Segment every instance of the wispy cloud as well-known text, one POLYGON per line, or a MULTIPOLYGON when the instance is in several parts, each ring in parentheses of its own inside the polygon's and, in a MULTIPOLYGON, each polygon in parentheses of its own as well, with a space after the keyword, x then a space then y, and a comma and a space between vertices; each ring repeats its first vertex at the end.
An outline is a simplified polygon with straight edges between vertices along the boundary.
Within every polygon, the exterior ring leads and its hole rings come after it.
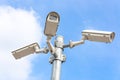
MULTIPOLYGON (((41 29, 40 25, 37 20, 37 16, 35 16, 35 12, 33 10, 29 11, 24 10, 20 9, 16 9, 9 6, 0 6, 0 80, 31 80, 30 74, 32 71, 32 64, 31 62, 34 58, 34 56, 30 56, 22 59, 20 60, 15 60, 11 53, 12 50, 19 48, 26 45, 30 44, 34 42, 38 42, 41 43, 42 36, 41 29)), ((32 76, 32 80, 34 79, 32 76)))

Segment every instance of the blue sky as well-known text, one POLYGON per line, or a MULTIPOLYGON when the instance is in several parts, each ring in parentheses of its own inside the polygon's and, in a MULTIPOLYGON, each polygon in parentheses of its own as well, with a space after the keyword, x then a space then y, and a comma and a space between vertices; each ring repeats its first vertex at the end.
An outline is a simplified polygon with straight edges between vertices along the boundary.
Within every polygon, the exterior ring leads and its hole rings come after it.
MULTIPOLYGON (((49 12, 54 11, 58 12, 60 16, 60 22, 57 34, 65 36, 64 37, 66 45, 68 42, 69 44, 69 40, 77 41, 78 39, 79 41, 82 36, 81 35, 82 30, 89 29, 99 30, 108 31, 112 31, 116 33, 115 38, 112 43, 109 44, 96 42, 86 41, 85 44, 72 48, 73 49, 68 48, 64 50, 64 52, 67 57, 67 58, 66 62, 62 64, 61 80, 120 80, 120 48, 120 41, 120 33, 119 35, 120 29, 119 30, 120 22, 119 24, 120 18, 120 1, 118 0, 67 0, 61 0, 63 1, 53 0, 51 1, 49 0, 2 0, 0 2, 0 6, 10 6, 15 9, 21 9, 27 11, 31 11, 32 9, 35 13, 35 16, 37 16, 37 21, 42 29, 43 30, 44 29, 45 21, 46 17, 49 12)), ((51 70, 52 66, 48 61, 50 56, 50 52, 46 55, 42 54, 39 55, 31 61, 32 65, 30 76, 38 77, 38 78, 32 80, 50 80, 51 74, 51 70), (42 79, 37 79, 40 78, 42 79)), ((40 41, 39 44, 41 44, 41 48, 45 46, 45 41, 40 41)), ((13 43, 14 46, 17 43, 13 43)), ((52 43, 54 41, 54 37, 53 39, 52 43)), ((45 36, 42 37, 45 38, 45 36)))

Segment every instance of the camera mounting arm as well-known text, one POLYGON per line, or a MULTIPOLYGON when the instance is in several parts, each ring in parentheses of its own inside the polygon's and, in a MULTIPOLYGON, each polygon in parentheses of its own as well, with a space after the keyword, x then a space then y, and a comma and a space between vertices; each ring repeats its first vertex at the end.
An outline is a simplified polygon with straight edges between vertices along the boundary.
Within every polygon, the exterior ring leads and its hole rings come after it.
POLYGON ((76 41, 74 42, 70 40, 68 45, 64 45, 63 47, 65 48, 69 47, 72 48, 78 45, 83 44, 84 44, 86 37, 84 35, 80 41, 76 41))
POLYGON ((43 53, 47 54, 49 51, 50 50, 46 47, 42 48, 38 50, 36 48, 36 53, 43 53))
POLYGON ((47 37, 47 41, 46 42, 48 46, 49 50, 51 53, 52 54, 54 54, 55 50, 55 48, 51 43, 51 37, 47 37))

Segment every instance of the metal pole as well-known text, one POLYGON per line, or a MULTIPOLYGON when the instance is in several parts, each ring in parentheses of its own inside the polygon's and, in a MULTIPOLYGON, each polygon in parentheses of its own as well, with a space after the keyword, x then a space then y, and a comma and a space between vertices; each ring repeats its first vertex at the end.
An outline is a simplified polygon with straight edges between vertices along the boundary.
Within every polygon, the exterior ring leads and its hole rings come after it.
POLYGON ((59 60, 54 60, 53 62, 52 71, 52 75, 51 80, 60 80, 61 67, 61 61, 59 60))
POLYGON ((52 73, 51 80, 60 80, 61 66, 62 62, 64 62, 66 58, 65 59, 65 54, 64 56, 62 52, 63 50, 63 42, 64 40, 62 36, 57 36, 56 40, 55 41, 55 53, 51 56, 50 61, 53 65, 52 68, 52 73))

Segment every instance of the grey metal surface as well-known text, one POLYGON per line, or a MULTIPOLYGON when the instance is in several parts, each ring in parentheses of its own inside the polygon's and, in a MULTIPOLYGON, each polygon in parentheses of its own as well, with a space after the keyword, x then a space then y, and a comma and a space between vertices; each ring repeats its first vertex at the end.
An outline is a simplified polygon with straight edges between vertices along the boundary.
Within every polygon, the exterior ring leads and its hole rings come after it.
POLYGON ((52 54, 52 59, 51 63, 53 64, 52 71, 52 73, 51 80, 60 80, 61 68, 62 61, 63 63, 65 60, 65 56, 63 54, 63 48, 64 38, 61 36, 57 36, 55 42, 55 51, 53 55, 52 54), (52 61, 53 61, 53 62, 52 63, 52 61))

